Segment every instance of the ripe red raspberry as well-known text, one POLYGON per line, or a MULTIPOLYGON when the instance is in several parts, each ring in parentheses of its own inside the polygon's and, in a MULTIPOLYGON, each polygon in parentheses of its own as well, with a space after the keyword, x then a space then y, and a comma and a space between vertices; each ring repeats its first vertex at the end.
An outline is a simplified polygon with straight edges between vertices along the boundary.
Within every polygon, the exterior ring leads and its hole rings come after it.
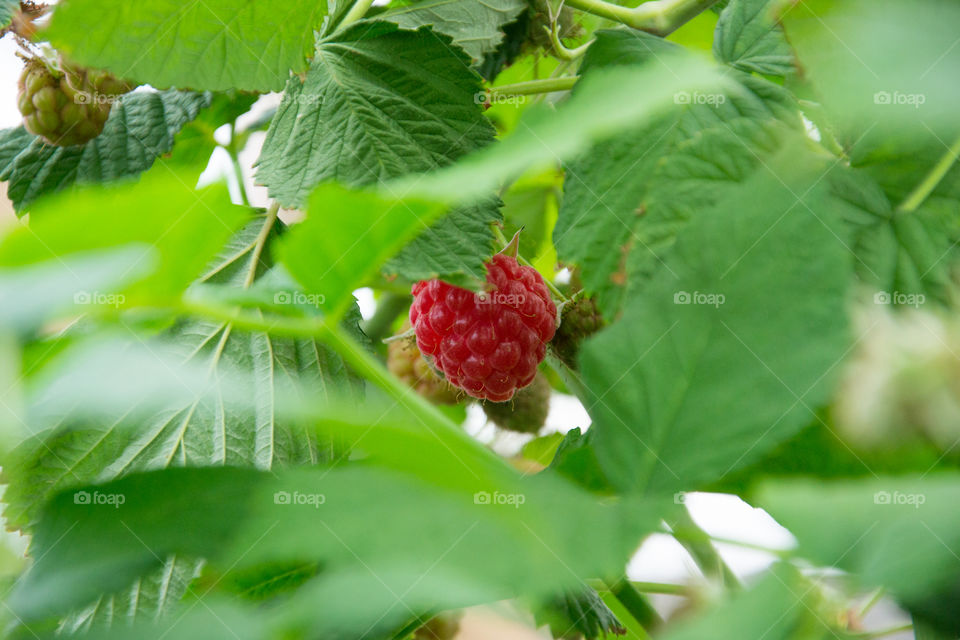
POLYGON ((421 353, 432 358, 436 368, 444 374, 449 382, 477 398, 498 402, 508 401, 517 389, 527 386, 534 380, 538 365, 545 357, 546 343, 555 335, 556 307, 540 274, 533 268, 520 265, 515 258, 498 253, 487 264, 488 292, 479 294, 436 280, 418 282, 413 287, 414 302, 409 313, 421 353))

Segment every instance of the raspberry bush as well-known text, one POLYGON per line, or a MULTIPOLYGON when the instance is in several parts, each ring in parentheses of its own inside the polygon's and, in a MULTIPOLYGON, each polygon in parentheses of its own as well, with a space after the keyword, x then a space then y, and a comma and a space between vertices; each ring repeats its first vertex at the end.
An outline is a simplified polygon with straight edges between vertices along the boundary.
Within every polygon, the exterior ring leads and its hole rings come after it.
POLYGON ((960 5, 944 0, 442 0, 241 0, 0 2, 0 52, 16 50, 20 82, 2 94, 19 107, 0 131, 0 182, 18 220, 0 224, 0 434, 2 503, 0 636, 4 638, 412 639, 526 636, 593 639, 614 636, 671 640, 851 640, 960 638, 960 433, 959 429, 960 126, 957 119, 960 5))

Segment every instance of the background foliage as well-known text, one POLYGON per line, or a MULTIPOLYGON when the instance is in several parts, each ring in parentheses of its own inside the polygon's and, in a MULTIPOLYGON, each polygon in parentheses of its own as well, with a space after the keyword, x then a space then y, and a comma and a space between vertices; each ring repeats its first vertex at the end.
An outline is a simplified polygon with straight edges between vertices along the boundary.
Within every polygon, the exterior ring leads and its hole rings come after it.
MULTIPOLYGON (((389 3, 146 0, 130 3, 61 0, 35 37, 74 61, 142 85, 114 104, 103 133, 84 145, 58 148, 18 127, 0 131, 0 175, 22 220, 0 238, 0 410, 5 524, 29 538, 28 567, 8 574, 1 616, 7 638, 406 638, 437 613, 506 600, 527 620, 555 637, 774 638, 865 638, 911 629, 918 638, 955 639, 960 634, 959 405, 960 329, 955 308, 960 215, 957 6, 944 0, 823 2, 660 0, 632 8, 596 0, 403 0, 389 3), (576 395, 592 419, 569 433, 530 437, 516 459, 507 460, 462 431, 463 410, 434 407, 384 368, 382 337, 398 331, 412 282, 435 277, 478 290, 496 245, 522 227, 520 251, 554 286, 556 297, 591 298, 606 325, 566 363, 553 350, 542 367, 555 391, 576 395), (755 576, 735 576, 685 508, 685 495, 699 491, 730 492, 767 511, 796 536, 796 545, 755 576), (668 534, 685 546, 710 588, 630 582, 625 565, 653 533, 668 534), (194 188, 214 149, 236 154, 262 140, 254 175, 272 200, 265 210, 217 185, 194 188), (884 595, 910 618, 902 629, 864 628, 864 615, 884 595), (649 592, 685 596, 683 612, 667 621, 649 603, 649 592), (364 323, 352 293, 362 286, 375 290, 379 313, 364 323), (266 92, 279 92, 269 119, 242 118, 266 92)), ((19 3, 0 0, 0 27, 23 33, 19 3)))

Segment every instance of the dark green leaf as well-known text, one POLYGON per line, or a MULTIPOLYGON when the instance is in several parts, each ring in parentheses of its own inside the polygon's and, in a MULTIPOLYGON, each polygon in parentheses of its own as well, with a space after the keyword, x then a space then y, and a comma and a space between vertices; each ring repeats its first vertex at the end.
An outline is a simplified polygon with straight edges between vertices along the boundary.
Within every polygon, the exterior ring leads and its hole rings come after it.
POLYGON ((805 426, 827 396, 830 375, 844 353, 848 341, 845 307, 850 268, 847 245, 837 231, 840 225, 819 181, 826 168, 794 147, 686 226, 665 263, 641 294, 630 300, 621 319, 585 344, 581 356, 582 374, 588 388, 585 403, 594 420, 591 432, 598 461, 612 483, 623 491, 689 491, 705 481, 714 481, 752 461, 805 426))
POLYGON ((287 86, 283 102, 270 127, 259 161, 258 180, 269 188, 270 195, 286 206, 301 205, 317 183, 334 180, 349 186, 365 185, 411 173, 427 171, 447 164, 467 152, 493 140, 493 130, 483 116, 476 96, 481 89, 478 76, 468 69, 466 56, 450 47, 448 39, 425 28, 415 31, 400 30, 389 22, 363 22, 322 43, 304 80, 293 78, 287 86))
POLYGON ((453 44, 460 46, 470 55, 474 64, 496 49, 504 36, 503 27, 514 21, 527 6, 524 0, 422 0, 387 11, 379 17, 397 23, 401 28, 412 29, 428 25, 438 32, 451 37, 453 44))

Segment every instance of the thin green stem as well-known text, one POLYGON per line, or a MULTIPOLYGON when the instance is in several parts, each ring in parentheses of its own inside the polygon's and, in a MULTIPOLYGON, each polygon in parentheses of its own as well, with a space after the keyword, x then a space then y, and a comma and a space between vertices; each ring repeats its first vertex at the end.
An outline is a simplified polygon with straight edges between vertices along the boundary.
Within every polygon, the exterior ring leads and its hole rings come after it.
POLYGON ((401 314, 410 303, 410 295, 385 292, 378 302, 375 313, 363 326, 364 333, 372 340, 374 344, 379 344, 387 335, 396 318, 401 314))
POLYGON ((226 148, 230 156, 237 181, 241 199, 241 203, 245 206, 249 206, 250 202, 246 190, 245 183, 239 158, 239 151, 236 144, 236 136, 235 125, 231 122, 230 129, 230 141, 226 148))
POLYGON ((943 178, 951 168, 960 154, 960 137, 958 137, 927 175, 909 194, 896 210, 900 213, 911 213, 917 209, 935 189, 943 178))
POLYGON ((873 591, 869 598, 860 609, 859 616, 861 619, 865 617, 874 606, 882 599, 885 594, 885 587, 879 587, 873 591))
POLYGON ((648 632, 656 630, 663 625, 664 621, 644 595, 640 593, 626 577, 622 577, 609 584, 610 591, 638 623, 648 632))
POLYGON ((635 29, 661 36, 666 36, 714 4, 718 0, 651 0, 633 8, 625 7, 602 0, 566 0, 567 5, 595 15, 615 21, 635 29))
MULTIPOLYGON (((776 549, 762 545, 745 541, 715 536, 708 536, 710 541, 714 544, 725 544, 767 553, 782 559, 790 558, 793 554, 791 550, 776 549)), ((663 532, 668 535, 672 535, 679 540, 688 539, 691 541, 697 541, 702 539, 702 535, 709 535, 687 531, 682 528, 679 528, 663 532)))
POLYGON ((278 218, 279 210, 280 207, 279 202, 273 202, 266 213, 266 219, 255 241, 253 252, 251 258, 251 265, 244 282, 244 288, 250 288, 256 278, 257 268, 271 231, 278 218))
POLYGON ((560 59, 567 62, 576 60, 585 54, 587 50, 594 41, 594 39, 574 49, 570 49, 565 46, 560 38, 558 21, 554 20, 551 26, 544 26, 543 28, 550 39, 553 54, 560 59))
POLYGON ((373 0, 357 0, 341 21, 340 26, 341 28, 353 23, 362 19, 373 4, 373 0))
POLYGON ((705 576, 718 580, 725 586, 733 588, 740 588, 740 581, 717 552, 709 535, 696 524, 685 505, 680 505, 666 521, 675 534, 676 539, 686 548, 705 576))
POLYGON ((564 76, 566 77, 549 78, 529 81, 489 88, 490 97, 503 96, 535 95, 538 94, 571 90, 578 80, 578 76, 564 76))
MULTIPOLYGON (((690 595, 691 590, 688 586, 668 583, 637 581, 630 581, 632 585, 638 592, 643 593, 685 596, 690 595)), ((590 579, 586 583, 597 591, 609 591, 610 589, 606 583, 602 580, 590 579)))

